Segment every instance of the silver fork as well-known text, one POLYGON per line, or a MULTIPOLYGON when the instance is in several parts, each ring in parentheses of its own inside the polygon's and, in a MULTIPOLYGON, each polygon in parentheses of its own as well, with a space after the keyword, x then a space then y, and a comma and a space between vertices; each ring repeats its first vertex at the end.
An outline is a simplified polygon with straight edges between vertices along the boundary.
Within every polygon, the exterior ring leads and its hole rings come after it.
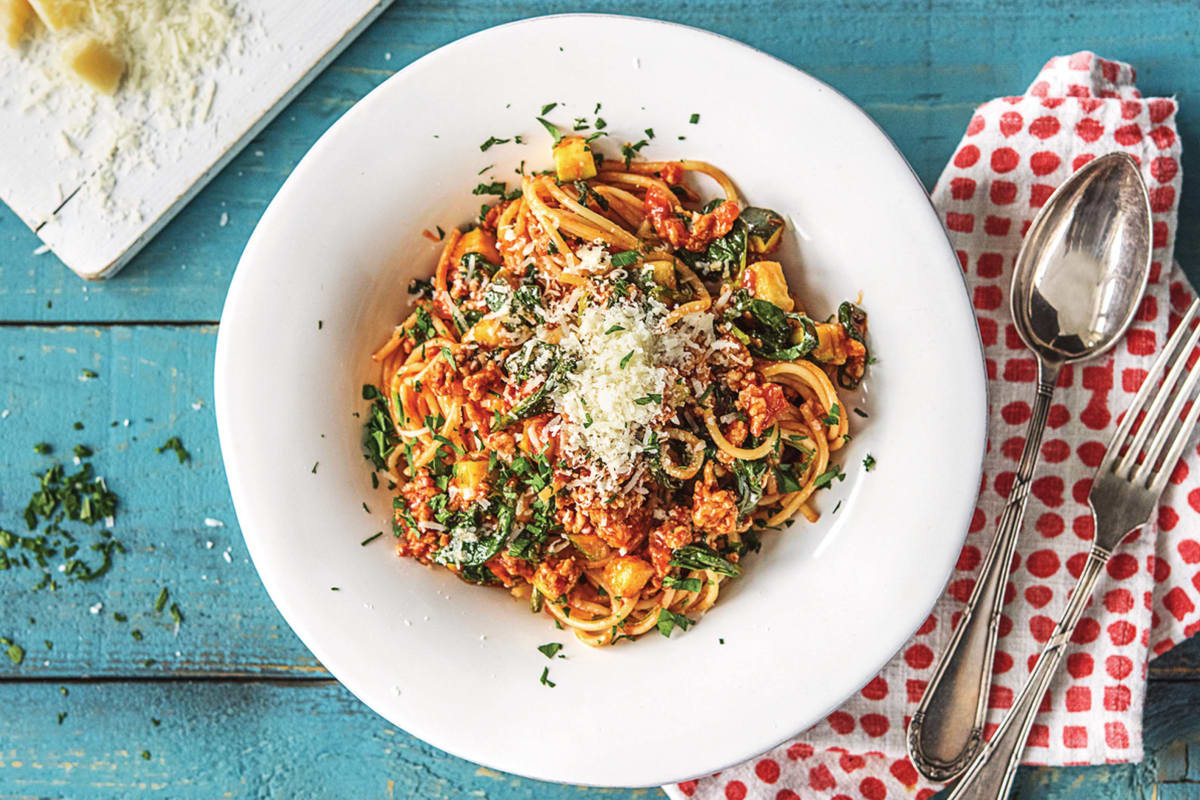
POLYGON ((1180 419, 1200 380, 1200 359, 1191 370, 1186 364, 1200 337, 1200 325, 1190 329, 1200 310, 1200 299, 1194 301, 1151 369, 1112 438, 1088 493, 1095 524, 1095 536, 1085 567, 1054 632, 1045 645, 1028 682, 988 744, 981 749, 946 800, 1002 800, 1007 797, 1031 727, 1043 697, 1062 660, 1069 641, 1099 577, 1116 547, 1131 533, 1141 528, 1148 520, 1200 416, 1200 400, 1194 402, 1184 418, 1180 419), (1141 424, 1134 433, 1133 426, 1145 411, 1141 424), (1160 386, 1159 378, 1169 369, 1160 386))

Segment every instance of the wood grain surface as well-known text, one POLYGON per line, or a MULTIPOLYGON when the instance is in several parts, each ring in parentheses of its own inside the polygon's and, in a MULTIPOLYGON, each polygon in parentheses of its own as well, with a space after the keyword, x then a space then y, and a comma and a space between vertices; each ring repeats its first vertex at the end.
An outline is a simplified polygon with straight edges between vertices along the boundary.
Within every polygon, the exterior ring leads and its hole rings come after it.
MULTIPOLYGON (((112 281, 86 285, 49 255, 32 255, 40 242, 5 208, 0 215, 0 528, 21 532, 20 514, 49 458, 32 450, 44 440, 69 464, 75 443, 94 449, 93 463, 122 501, 111 531, 127 548, 100 580, 31 591, 41 574, 16 568, 0 572, 0 633, 28 651, 19 667, 0 657, 0 798, 229 797, 629 798, 662 796, 657 790, 603 790, 545 784, 483 770, 411 739, 362 706, 326 674, 274 610, 245 554, 221 466, 212 411, 212 363, 217 319, 240 252, 267 203, 308 148, 353 103, 405 64, 454 38, 513 19, 565 10, 549 2, 397 2, 323 73, 112 281), (179 627, 153 603, 164 586, 184 617, 179 627), (192 455, 188 464, 155 449, 177 435, 192 455)), ((745 4, 704 2, 641 4, 636 12, 702 27, 745 41, 822 78, 863 106, 899 145, 927 186, 932 186, 977 102, 1022 90, 1049 55, 1083 49, 1136 64, 1143 93, 1177 95, 1184 151, 1200 144, 1193 126, 1200 97, 1190 84, 1200 72, 1200 9, 1194 3, 1133 0, 1113 9, 1078 2, 834 0, 745 4)), ((1193 640, 1152 664, 1146 715, 1148 759, 1144 764, 1062 769, 1023 769, 1016 797, 1197 799, 1200 789, 1200 645, 1193 640)), ((1200 278, 1200 203, 1190 181, 1184 188, 1177 255, 1192 278, 1200 278)), ((570 9, 624 13, 629 5, 599 1, 570 9)))

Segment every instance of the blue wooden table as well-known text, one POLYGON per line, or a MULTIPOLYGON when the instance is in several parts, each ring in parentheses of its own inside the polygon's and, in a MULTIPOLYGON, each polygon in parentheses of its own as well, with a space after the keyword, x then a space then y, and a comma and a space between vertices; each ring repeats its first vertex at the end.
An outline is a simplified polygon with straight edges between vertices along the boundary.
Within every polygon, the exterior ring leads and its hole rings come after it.
MULTIPOLYGON (((37 483, 30 475, 61 458, 70 470, 76 443, 94 450, 93 463, 122 501, 110 534, 124 544, 106 575, 85 583, 56 572, 56 588, 34 589, 42 573, 15 565, 0 574, 0 678, 0 797, 428 797, 553 798, 655 796, 659 791, 590 790, 543 784, 478 768, 416 741, 367 710, 330 678, 275 612, 246 557, 221 467, 212 408, 213 351, 221 305, 240 252, 269 199, 319 134, 364 94, 413 59, 465 34, 512 19, 564 10, 559 4, 518 0, 502 6, 481 0, 398 2, 301 95, 112 282, 85 285, 49 255, 35 255, 39 241, 6 209, 0 213, 0 526, 23 535, 22 511, 37 483), (161 446, 174 435, 191 454, 186 464, 161 446), (3 655, 10 643, 25 650, 19 665, 3 655), (33 450, 41 441, 54 447, 48 456, 33 450), (163 587, 169 599, 155 609, 163 587)), ((759 47, 826 80, 863 106, 899 144, 927 185, 932 185, 978 101, 1022 90, 1049 55, 1086 49, 1136 64, 1144 93, 1178 95, 1185 153, 1197 146, 1200 7, 1191 1, 1129 0, 1109 9, 1077 0, 961 1, 815 0, 755 4, 705 2, 646 3, 639 11, 713 30, 759 47)), ((1143 765, 1022 771, 1020 797, 1200 798, 1200 643, 1193 641, 1153 663, 1146 714, 1148 758, 1143 765)), ((1183 194, 1177 254, 1194 279, 1200 276, 1200 181, 1189 180, 1183 194)), ((76 523, 85 556, 101 530, 76 523)), ((597 1, 585 10, 624 12, 628 4, 597 1)))

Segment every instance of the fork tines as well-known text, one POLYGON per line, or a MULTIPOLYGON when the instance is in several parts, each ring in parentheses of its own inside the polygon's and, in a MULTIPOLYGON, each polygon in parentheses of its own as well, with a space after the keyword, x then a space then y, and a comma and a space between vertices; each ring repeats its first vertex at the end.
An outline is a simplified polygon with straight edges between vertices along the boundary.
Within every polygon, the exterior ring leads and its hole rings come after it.
POLYGON ((1200 340, 1200 325, 1193 326, 1200 311, 1200 298, 1191 304, 1149 372, 1111 440, 1098 472, 1112 471, 1118 477, 1156 492, 1161 491, 1179 459, 1200 414, 1200 402, 1193 402, 1196 388, 1200 381, 1200 360, 1189 367, 1193 352, 1200 340), (1140 420, 1137 430, 1131 435, 1132 426, 1140 420), (1154 437, 1145 445, 1152 433, 1154 437))

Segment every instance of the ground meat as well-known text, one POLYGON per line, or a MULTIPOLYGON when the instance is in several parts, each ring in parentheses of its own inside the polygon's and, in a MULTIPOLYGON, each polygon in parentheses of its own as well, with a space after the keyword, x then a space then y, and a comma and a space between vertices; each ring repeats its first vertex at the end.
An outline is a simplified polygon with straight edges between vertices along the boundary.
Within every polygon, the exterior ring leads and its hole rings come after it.
POLYGON ((774 383, 767 383, 760 386, 750 385, 740 390, 736 403, 737 408, 745 412, 749 418, 750 432, 755 436, 760 436, 774 424, 789 405, 781 387, 774 383))
POLYGON ((696 252, 703 251, 712 240, 722 237, 730 231, 739 214, 739 206, 731 201, 724 202, 711 212, 704 214, 694 214, 689 228, 676 214, 674 208, 674 198, 656 186, 651 186, 645 194, 644 203, 647 215, 659 237, 677 249, 681 247, 696 252))
POLYGON ((670 511, 667 519, 662 522, 651 532, 648 550, 652 564, 658 577, 665 576, 670 570, 669 562, 675 549, 692 543, 694 536, 690 511, 684 507, 675 507, 670 511))
POLYGON ((542 593, 552 600, 556 600, 568 593, 575 586, 583 572, 582 567, 573 556, 564 559, 548 558, 539 565, 533 577, 532 582, 542 593))
POLYGON ((434 513, 429 504, 429 500, 442 492, 436 486, 428 469, 421 469, 413 480, 404 485, 400 490, 400 494, 404 501, 404 508, 398 510, 395 518, 402 534, 397 541, 397 553, 402 557, 412 557, 426 563, 443 544, 440 532, 411 526, 407 519, 423 522, 433 521, 434 513), (409 513, 407 517, 398 512, 405 510, 409 513))
POLYGON ((732 491, 711 488, 707 483, 696 481, 693 498, 692 521, 696 528, 712 535, 725 535, 735 532, 738 514, 736 498, 732 491))
POLYGON ((511 459, 515 453, 515 440, 512 434, 504 431, 498 431, 490 434, 485 438, 485 442, 487 450, 494 450, 500 455, 511 459))
POLYGON ((475 402, 480 402, 488 396, 488 391, 495 389, 503 384, 503 377, 495 362, 489 362, 480 370, 466 377, 463 381, 463 385, 468 394, 468 398, 475 402))
POLYGON ((487 562, 485 566, 500 580, 503 585, 510 588, 517 583, 515 579, 519 577, 530 583, 534 576, 534 568, 530 562, 511 556, 506 552, 502 551, 487 562))
POLYGON ((646 538, 651 522, 644 504, 644 496, 639 494, 620 496, 610 502, 599 499, 592 489, 580 489, 573 492, 569 501, 562 504, 558 513, 560 522, 570 533, 587 533, 594 534, 611 547, 632 553, 646 538))

